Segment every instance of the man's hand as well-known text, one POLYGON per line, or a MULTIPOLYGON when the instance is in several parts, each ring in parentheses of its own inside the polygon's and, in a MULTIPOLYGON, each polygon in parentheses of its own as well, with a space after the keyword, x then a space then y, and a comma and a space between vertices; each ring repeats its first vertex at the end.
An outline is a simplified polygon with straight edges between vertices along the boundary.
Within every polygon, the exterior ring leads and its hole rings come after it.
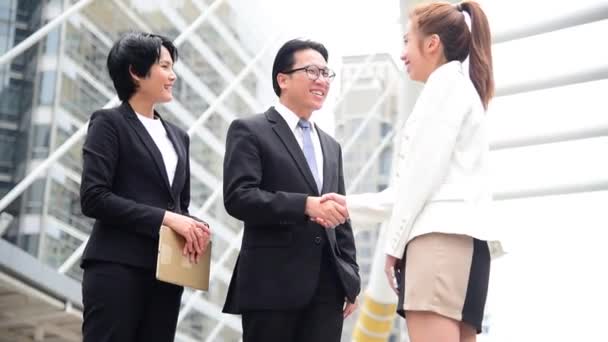
POLYGON ((320 197, 311 197, 309 196, 306 201, 306 206, 305 213, 312 219, 326 228, 332 228, 344 223, 348 217, 348 213, 345 207, 333 201, 325 201, 323 204, 320 197))
POLYGON ((395 266, 396 266, 399 259, 391 255, 386 254, 386 257, 385 266, 384 270, 390 286, 396 294, 398 294, 397 283, 395 273, 395 266))
POLYGON ((207 247, 210 240, 211 232, 207 224, 198 221, 186 216, 167 211, 166 212, 162 223, 167 226, 183 237, 186 241, 183 252, 183 256, 188 256, 191 263, 197 263, 200 257, 207 247))
POLYGON ((358 305, 358 298, 357 300, 356 298, 354 303, 350 303, 347 299, 343 310, 343 318, 345 319, 355 311, 358 305))
MULTIPOLYGON (((322 205, 323 203, 333 202, 345 208, 346 210, 346 218, 348 218, 348 210, 346 206, 346 197, 342 195, 334 193, 323 194, 320 201, 322 205)), ((331 225, 331 223, 324 219, 320 217, 312 217, 313 220, 319 224, 327 228, 332 228, 337 225, 331 225)))
POLYGON ((335 193, 328 193, 321 196, 321 203, 323 203, 330 200, 335 202, 345 207, 347 206, 346 201, 346 196, 335 193))

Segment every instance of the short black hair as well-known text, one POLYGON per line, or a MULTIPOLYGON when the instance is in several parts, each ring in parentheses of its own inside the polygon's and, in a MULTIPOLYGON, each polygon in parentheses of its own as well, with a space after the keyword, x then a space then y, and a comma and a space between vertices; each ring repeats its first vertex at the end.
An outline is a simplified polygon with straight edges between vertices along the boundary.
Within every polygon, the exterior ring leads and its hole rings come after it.
POLYGON ((121 101, 128 101, 137 90, 137 85, 129 72, 130 68, 134 74, 141 77, 146 77, 149 73, 151 66, 159 60, 161 52, 161 47, 165 47, 169 52, 174 63, 177 61, 178 55, 177 49, 169 39, 163 36, 154 34, 139 32, 129 32, 120 38, 113 46, 108 54, 107 63, 108 70, 118 96, 121 101))
POLYGON ((324 45, 315 41, 298 39, 293 39, 286 42, 278 51, 273 64, 272 77, 272 83, 276 95, 280 97, 281 93, 281 89, 277 81, 277 74, 290 70, 294 66, 295 60, 294 56, 296 52, 303 50, 312 49, 317 51, 322 55, 326 62, 328 61, 328 52, 324 45))

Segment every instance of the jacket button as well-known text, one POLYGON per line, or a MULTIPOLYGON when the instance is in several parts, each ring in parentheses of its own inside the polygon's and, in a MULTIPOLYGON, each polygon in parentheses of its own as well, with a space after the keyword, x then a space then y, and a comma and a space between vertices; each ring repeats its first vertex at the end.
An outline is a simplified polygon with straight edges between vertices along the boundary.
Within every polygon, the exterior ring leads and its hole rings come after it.
POLYGON ((319 245, 321 242, 321 237, 317 236, 314 240, 315 244, 319 245))
POLYGON ((169 202, 167 208, 167 209, 172 210, 176 209, 175 208, 175 204, 173 202, 169 202))

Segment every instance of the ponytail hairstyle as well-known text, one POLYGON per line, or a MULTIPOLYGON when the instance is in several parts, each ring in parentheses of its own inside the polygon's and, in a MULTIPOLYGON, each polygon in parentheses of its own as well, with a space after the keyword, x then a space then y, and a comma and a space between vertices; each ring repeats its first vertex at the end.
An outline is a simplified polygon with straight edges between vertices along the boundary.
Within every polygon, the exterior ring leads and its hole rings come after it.
POLYGON ((469 76, 481 99, 486 110, 489 102, 494 95, 494 83, 491 47, 491 34, 487 18, 477 2, 471 1, 463 1, 455 5, 439 2, 417 5, 410 14, 413 24, 421 34, 427 36, 433 34, 438 34, 444 48, 444 54, 448 62, 455 60, 462 62, 469 57, 469 76), (471 30, 468 26, 463 12, 467 12, 471 19, 471 30))

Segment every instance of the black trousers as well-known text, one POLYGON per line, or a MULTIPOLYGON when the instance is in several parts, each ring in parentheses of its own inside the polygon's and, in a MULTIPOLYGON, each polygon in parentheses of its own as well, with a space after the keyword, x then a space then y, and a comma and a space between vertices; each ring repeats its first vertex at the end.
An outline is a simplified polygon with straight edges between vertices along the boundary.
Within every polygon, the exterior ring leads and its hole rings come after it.
POLYGON ((331 260, 327 255, 328 251, 324 251, 317 290, 311 302, 306 306, 297 310, 277 311, 251 311, 242 313, 243 342, 339 342, 341 338, 343 321, 343 309, 345 301, 345 294, 341 283, 338 277, 336 269, 331 260))
POLYGON ((156 280, 154 271, 115 263, 103 262, 89 262, 85 267, 82 286, 84 310, 84 319, 82 329, 84 342, 110 342, 145 341, 172 342, 174 339, 183 288, 156 280))

